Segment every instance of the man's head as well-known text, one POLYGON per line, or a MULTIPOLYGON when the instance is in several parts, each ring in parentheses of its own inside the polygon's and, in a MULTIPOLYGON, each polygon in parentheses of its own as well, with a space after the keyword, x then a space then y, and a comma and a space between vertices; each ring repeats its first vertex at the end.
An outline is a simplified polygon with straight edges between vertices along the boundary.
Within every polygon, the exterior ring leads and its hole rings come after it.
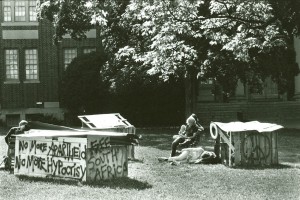
POLYGON ((27 121, 25 120, 21 120, 19 123, 19 127, 21 131, 28 131, 29 130, 29 126, 27 121))
POLYGON ((25 120, 21 120, 19 123, 19 127, 24 126, 22 125, 27 125, 29 123, 25 120))
POLYGON ((196 114, 192 113, 194 114, 191 114, 191 118, 192 116, 196 121, 197 123, 199 120, 196 114))
POLYGON ((190 127, 191 126, 196 124, 196 120, 192 117, 191 116, 187 119, 187 123, 190 127))
POLYGON ((202 127, 199 122, 199 119, 196 114, 193 113, 193 115, 192 113, 190 117, 193 117, 195 120, 197 125, 201 127, 202 127))

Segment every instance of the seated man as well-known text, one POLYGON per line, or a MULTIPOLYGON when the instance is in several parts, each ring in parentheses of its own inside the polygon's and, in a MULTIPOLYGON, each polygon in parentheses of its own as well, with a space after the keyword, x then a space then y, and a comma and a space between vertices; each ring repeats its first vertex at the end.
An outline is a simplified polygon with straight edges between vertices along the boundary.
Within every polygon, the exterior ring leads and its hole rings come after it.
POLYGON ((180 135, 177 137, 175 139, 172 143, 171 148, 172 149, 171 153, 171 157, 175 156, 176 154, 176 150, 178 146, 182 146, 185 147, 190 145, 199 140, 199 137, 200 131, 204 130, 196 124, 196 121, 194 117, 190 116, 187 120, 187 126, 184 134, 180 135))

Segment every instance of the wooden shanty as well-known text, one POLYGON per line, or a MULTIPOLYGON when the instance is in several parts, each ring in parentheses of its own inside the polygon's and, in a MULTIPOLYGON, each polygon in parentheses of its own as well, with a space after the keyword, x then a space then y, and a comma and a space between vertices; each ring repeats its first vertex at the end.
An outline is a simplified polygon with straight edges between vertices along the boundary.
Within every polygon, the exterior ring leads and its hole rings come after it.
MULTIPOLYGON (((78 116, 82 123, 82 127, 83 129, 87 128, 91 130, 101 131, 105 131, 122 133, 126 133, 135 135, 136 133, 136 129, 128 120, 123 117, 118 113, 110 113, 108 114, 104 114, 84 115, 78 116)), ((134 152, 134 147, 133 145, 129 145, 127 146, 128 150, 129 154, 128 153, 129 158, 133 160, 135 159, 134 152)))
POLYGON ((77 129, 38 122, 29 122, 31 129, 23 134, 15 135, 15 149, 13 157, 14 163, 14 175, 24 175, 32 177, 51 177, 67 179, 73 179, 81 181, 93 182, 120 177, 126 177, 128 174, 128 159, 129 155, 135 155, 128 151, 133 150, 132 146, 138 144, 138 138, 135 134, 135 128, 128 122, 118 114, 109 114, 105 115, 81 116, 79 118, 90 128, 83 128, 77 129))
POLYGON ((277 130, 284 127, 280 125, 269 123, 263 123, 256 121, 251 121, 249 122, 233 122, 227 123, 215 122, 211 122, 210 127, 210 132, 213 139, 215 139, 215 153, 221 158, 221 162, 226 165, 230 167, 239 166, 263 166, 278 165, 278 157, 277 130))
POLYGON ((124 133, 89 131, 43 130, 33 129, 24 134, 16 136, 14 172, 15 175, 25 175, 35 177, 56 177, 91 182, 114 178, 128 176, 128 153, 127 146, 136 142, 130 134, 124 133))

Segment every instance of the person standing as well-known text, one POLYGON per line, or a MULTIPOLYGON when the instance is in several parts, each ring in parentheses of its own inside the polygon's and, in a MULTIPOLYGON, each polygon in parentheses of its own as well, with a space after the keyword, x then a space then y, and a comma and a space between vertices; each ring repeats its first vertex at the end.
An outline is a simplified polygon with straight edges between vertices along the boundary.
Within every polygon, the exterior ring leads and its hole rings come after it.
POLYGON ((25 133, 24 132, 29 130, 29 125, 27 121, 25 120, 21 120, 18 127, 12 127, 8 132, 5 137, 5 141, 8 146, 7 151, 7 156, 5 159, 5 169, 6 169, 10 170, 12 166, 11 165, 11 160, 14 159, 15 151, 15 135, 21 134, 25 133))

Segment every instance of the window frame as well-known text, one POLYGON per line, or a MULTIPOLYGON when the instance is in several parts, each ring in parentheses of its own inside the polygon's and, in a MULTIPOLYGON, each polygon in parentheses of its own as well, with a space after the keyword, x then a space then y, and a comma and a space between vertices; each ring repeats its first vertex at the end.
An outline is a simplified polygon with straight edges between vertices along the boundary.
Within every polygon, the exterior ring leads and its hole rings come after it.
POLYGON ((4 5, 2 11, 3 9, 3 21, 5 22, 12 22, 12 10, 11 6, 8 6, 4 5), (7 12, 8 14, 8 11, 5 11, 5 8, 9 8, 9 14, 10 15, 6 15, 7 12), (7 16, 8 17, 11 19, 8 21, 6 20, 7 16))
MULTIPOLYGON (((67 68, 69 65, 73 60, 75 58, 78 56, 78 51, 76 47, 72 48, 73 47, 67 47, 69 48, 64 48, 63 51, 63 63, 64 69, 68 69, 67 68), (67 63, 66 60, 67 56, 66 51, 67 51, 69 50, 75 50, 76 55, 71 59, 70 58, 72 57, 68 57, 67 63)), ((69 53, 68 55, 70 55, 69 53)))
POLYGON ((26 1, 15 1, 14 6, 14 21, 17 22, 25 22, 28 20, 26 19, 27 17, 26 15, 30 13, 26 13, 26 1), (19 2, 19 4, 24 3, 24 5, 18 5, 19 2), (20 15, 16 15, 19 13, 20 15), (24 15, 21 15, 22 14, 24 13, 24 15), (24 16, 24 21, 23 19, 24 16), (20 9, 22 10, 19 10, 20 9))
MULTIPOLYGON (((5 67, 5 82, 11 82, 15 83, 15 82, 19 83, 20 81, 20 54, 19 49, 13 48, 9 49, 5 49, 4 51, 5 67), (6 53, 9 51, 16 51, 16 54, 12 56, 17 56, 16 61, 17 62, 12 64, 17 66, 16 72, 17 72, 15 76, 17 76, 17 78, 13 78, 7 76, 9 75, 8 72, 9 70, 13 70, 15 69, 10 69, 8 68, 12 65, 9 63, 8 64, 8 60, 12 60, 15 61, 12 59, 8 59, 8 57, 6 56, 11 55, 6 53)), ((10 76, 14 75, 14 73, 10 73, 10 76)))
POLYGON ((39 56, 38 49, 36 48, 29 48, 24 50, 24 54, 25 72, 25 82, 39 81, 39 56), (36 70, 36 73, 30 74, 31 73, 27 74, 28 70, 36 70), (33 51, 31 50, 35 50, 36 54, 27 54, 28 51, 33 51), (27 59, 27 56, 33 56, 31 55, 35 55, 35 58, 31 59, 27 59), (28 75, 30 76, 32 75, 37 77, 35 78, 28 78, 28 75), (33 66, 37 67, 35 68, 37 69, 31 69, 29 68, 33 66), (30 61, 33 61, 33 63, 30 63, 30 61), (29 60, 29 64, 28 62, 29 60))
POLYGON ((34 11, 36 11, 36 4, 35 6, 31 5, 31 2, 36 2, 34 1, 28 1, 28 21, 31 22, 37 22, 37 13, 35 13, 34 18, 36 19, 32 20, 31 21, 31 17, 34 15, 31 15, 31 10, 29 9, 34 8, 34 11))
POLYGON ((2 0, 2 16, 3 20, 2 20, 1 26, 38 26, 38 19, 36 15, 35 14, 34 18, 31 12, 31 7, 35 7, 36 9, 36 1, 34 0, 2 0), (10 7, 10 16, 11 20, 9 21, 5 21, 4 19, 9 15, 5 16, 4 10, 4 7, 10 7), (19 11, 18 12, 18 7, 24 7, 24 10, 23 8, 19 11), (23 4, 20 2, 25 2, 24 6, 18 4, 23 4), (26 16, 21 16, 24 11, 25 15, 26 16), (24 19, 20 19, 23 18, 24 17, 24 19))

